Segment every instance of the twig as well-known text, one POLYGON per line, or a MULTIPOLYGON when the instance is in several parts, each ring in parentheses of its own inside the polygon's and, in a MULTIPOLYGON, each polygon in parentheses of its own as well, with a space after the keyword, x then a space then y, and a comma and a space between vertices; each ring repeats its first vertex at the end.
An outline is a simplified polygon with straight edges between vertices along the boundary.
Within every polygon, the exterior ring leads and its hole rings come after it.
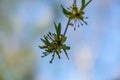
POLYGON ((64 33, 64 37, 66 33, 71 20, 72 19, 68 19, 68 21, 66 25, 66 26, 64 33))

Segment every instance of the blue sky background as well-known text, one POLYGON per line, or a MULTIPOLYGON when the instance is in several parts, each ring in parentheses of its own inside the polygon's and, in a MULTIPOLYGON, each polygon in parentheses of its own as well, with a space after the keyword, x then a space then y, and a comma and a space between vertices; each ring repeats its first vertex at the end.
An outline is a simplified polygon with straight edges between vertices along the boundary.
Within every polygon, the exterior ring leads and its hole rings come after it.
MULTIPOLYGON (((44 58, 41 58, 41 57, 43 50, 39 49, 39 47, 38 46, 43 44, 40 40, 43 36, 45 34, 49 31, 54 32, 54 28, 53 24, 54 20, 57 23, 61 22, 63 31, 64 31, 65 26, 67 21, 67 19, 62 12, 60 5, 63 4, 63 6, 67 8, 67 7, 71 6, 73 1, 71 0, 15 0, 1 0, 0 3, 0 80, 115 80, 119 78, 120 78, 120 37, 120 0, 93 0, 89 6, 85 9, 85 16, 89 17, 87 21, 89 25, 82 26, 74 31, 74 28, 72 27, 69 28, 66 35, 68 37, 66 43, 71 46, 71 50, 69 51, 68 52, 70 59, 68 61, 64 53, 60 55, 62 58, 60 60, 56 57, 52 64, 49 64, 49 60, 51 59, 51 55, 48 56, 44 58)), ((78 7, 81 3, 81 0, 77 0, 78 7)))

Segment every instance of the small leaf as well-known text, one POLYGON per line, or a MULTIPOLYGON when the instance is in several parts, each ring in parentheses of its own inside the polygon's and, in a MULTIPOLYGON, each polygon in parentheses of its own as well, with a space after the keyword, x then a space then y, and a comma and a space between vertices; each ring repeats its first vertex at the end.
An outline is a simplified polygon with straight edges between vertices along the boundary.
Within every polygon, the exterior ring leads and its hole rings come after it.
POLYGON ((54 50, 51 49, 46 49, 45 51, 50 53, 54 50))
POLYGON ((57 26, 56 23, 54 23, 56 32, 57 34, 57 36, 58 38, 61 33, 61 24, 60 22, 57 26))
POLYGON ((92 0, 89 0, 85 5, 85 7, 89 4, 92 0))
POLYGON ((57 30, 59 36, 61 33, 61 23, 59 23, 58 26, 58 32, 57 30))
POLYGON ((45 52, 41 53, 44 55, 40 57, 42 57, 42 58, 50 54, 51 53, 45 52))
POLYGON ((50 43, 46 36, 44 36, 46 45, 49 45, 50 43))
POLYGON ((54 24, 56 32, 57 34, 57 26, 55 22, 54 23, 54 24))
POLYGON ((60 54, 57 50, 56 53, 59 59, 61 58, 60 55, 60 54))
POLYGON ((82 0, 82 5, 85 5, 85 0, 82 0))
POLYGON ((82 0, 81 2, 82 4, 80 10, 83 10, 85 6, 85 0, 82 0))
POLYGON ((87 8, 87 5, 93 0, 89 0, 86 4, 85 1, 86 0, 82 0, 82 4, 80 10, 83 10, 86 6, 87 8))
POLYGON ((70 46, 65 46, 66 51, 67 50, 70 50, 70 46))
POLYGON ((69 16, 72 14, 71 12, 67 10, 61 5, 64 15, 69 16))
POLYGON ((50 45, 46 42, 48 41, 45 41, 45 40, 41 38, 41 41, 43 41, 45 45, 50 45))
POLYGON ((67 55, 68 61, 69 59, 67 52, 64 45, 63 47, 62 45, 63 52, 64 50, 66 57, 67 55))
POLYGON ((47 48, 47 46, 40 46, 38 47, 42 49, 47 48))

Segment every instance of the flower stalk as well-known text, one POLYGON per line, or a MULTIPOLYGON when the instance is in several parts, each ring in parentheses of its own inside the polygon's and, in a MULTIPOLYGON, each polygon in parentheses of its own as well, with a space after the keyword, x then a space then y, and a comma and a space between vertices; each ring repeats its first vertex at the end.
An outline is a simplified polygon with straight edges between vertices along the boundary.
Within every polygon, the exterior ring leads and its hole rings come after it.
POLYGON ((66 25, 65 31, 64 32, 64 36, 65 36, 69 25, 71 20, 69 18, 68 21, 66 25))

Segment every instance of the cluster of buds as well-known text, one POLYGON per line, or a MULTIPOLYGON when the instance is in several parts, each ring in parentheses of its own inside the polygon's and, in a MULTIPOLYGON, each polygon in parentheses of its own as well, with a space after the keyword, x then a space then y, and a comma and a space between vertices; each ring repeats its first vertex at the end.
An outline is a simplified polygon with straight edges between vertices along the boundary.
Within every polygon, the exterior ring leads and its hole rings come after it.
POLYGON ((87 22, 83 19, 88 19, 88 17, 84 17, 85 12, 84 11, 84 10, 87 6, 92 0, 90 0, 87 2, 84 1, 86 0, 82 0, 81 3, 82 3, 80 9, 78 9, 76 2, 76 0, 74 0, 72 7, 71 5, 69 9, 68 7, 68 10, 66 9, 61 5, 63 12, 67 18, 68 17, 71 21, 74 21, 72 22, 68 25, 74 26, 74 31, 76 29, 76 25, 77 23, 79 28, 80 24, 79 26, 80 23, 82 27, 84 22, 85 25, 87 25, 87 22))
POLYGON ((67 50, 70 50, 70 48, 68 45, 67 47, 65 43, 67 38, 62 34, 61 33, 61 24, 60 22, 57 26, 54 22, 56 33, 53 33, 49 32, 45 37, 45 34, 43 40, 41 37, 41 39, 44 43, 44 45, 43 46, 39 46, 39 48, 44 49, 45 49, 45 52, 43 52, 43 56, 41 57, 44 57, 50 54, 52 54, 52 57, 50 61, 51 64, 54 59, 56 53, 59 59, 62 58, 60 56, 60 52, 61 54, 63 50, 64 52, 68 59, 69 59, 67 52, 67 50))

